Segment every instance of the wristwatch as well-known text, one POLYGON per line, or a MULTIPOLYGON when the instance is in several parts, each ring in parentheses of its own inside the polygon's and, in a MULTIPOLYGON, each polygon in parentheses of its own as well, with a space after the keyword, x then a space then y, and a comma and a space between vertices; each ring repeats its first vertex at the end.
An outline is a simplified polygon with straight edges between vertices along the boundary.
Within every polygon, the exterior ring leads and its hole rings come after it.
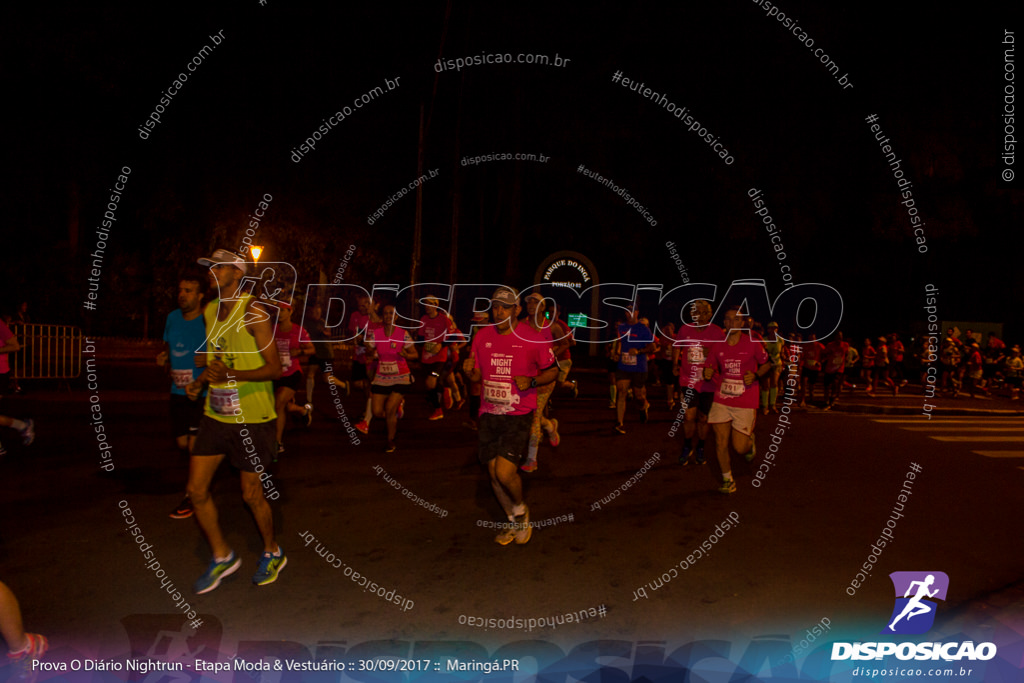
POLYGON ((530 380, 530 388, 536 388, 537 384, 536 377, 532 377, 530 380))

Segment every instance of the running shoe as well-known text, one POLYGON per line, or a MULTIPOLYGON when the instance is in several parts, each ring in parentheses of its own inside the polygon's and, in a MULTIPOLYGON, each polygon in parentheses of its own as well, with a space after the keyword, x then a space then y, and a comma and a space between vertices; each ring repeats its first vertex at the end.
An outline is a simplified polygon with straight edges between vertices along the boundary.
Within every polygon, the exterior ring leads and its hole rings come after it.
POLYGON ((685 443, 683 446, 682 452, 678 460, 680 464, 685 465, 689 464, 689 457, 692 447, 690 443, 685 443))
POLYGON ((502 530, 496 535, 494 541, 503 546, 510 544, 516 537, 516 530, 514 522, 505 522, 502 530))
POLYGON ((626 434, 626 431, 623 424, 621 423, 617 423, 614 428, 617 433, 624 435, 626 434))
POLYGON ((641 408, 642 417, 641 420, 643 423, 647 423, 649 418, 649 414, 650 404, 649 402, 645 400, 643 405, 641 408))
POLYGON ((695 461, 697 465, 705 465, 706 461, 704 453, 704 449, 703 445, 698 445, 696 452, 696 456, 695 461))
POLYGON ((551 419, 552 428, 549 434, 549 442, 552 447, 558 447, 560 443, 560 436, 558 432, 558 419, 551 419))
POLYGON ((756 456, 756 447, 753 436, 751 436, 751 447, 749 452, 744 455, 744 457, 747 462, 751 462, 756 456))
POLYGON ((458 401, 456 401, 455 405, 455 409, 456 411, 460 410, 464 407, 466 403, 465 399, 460 397, 458 401))
POLYGON ((608 406, 609 409, 615 409, 616 407, 616 403, 614 400, 610 400, 608 406))
POLYGON ((520 469, 525 472, 531 473, 537 470, 537 460, 527 460, 524 464, 520 466, 520 469))
POLYGON ((306 411, 305 416, 306 425, 307 427, 311 426, 313 419, 313 407, 311 403, 308 403, 304 406, 306 411))
POLYGON ((724 480, 722 485, 718 489, 719 492, 725 494, 730 494, 736 492, 737 489, 735 481, 731 479, 727 479, 729 480, 724 480))
POLYGON ((4 457, 7 453, 7 452, 3 445, 1 443, 0 446, 0 458, 4 457))
POLYGON ((675 400, 671 400, 667 402, 667 408, 668 412, 673 410, 675 405, 675 400))
POLYGON ((232 551, 227 560, 219 562, 215 559, 212 560, 207 570, 194 584, 194 591, 198 594, 205 594, 217 588, 220 584, 223 578, 235 572, 241 564, 241 559, 232 551))
POLYGON ((386 453, 391 453, 395 451, 396 450, 396 446, 394 442, 392 441, 388 441, 386 447, 384 451, 386 453))
POLYGON ((280 554, 276 556, 269 552, 264 552, 261 558, 256 572, 252 578, 252 582, 256 585, 260 586, 267 585, 276 581, 280 571, 287 565, 287 559, 283 552, 283 548, 278 547, 280 554))
POLYGON ((573 386, 572 393, 572 398, 577 399, 579 395, 578 383, 576 380, 572 380, 571 382, 573 386))
POLYGON ((40 660, 47 651, 49 646, 47 638, 39 634, 25 633, 28 645, 25 649, 17 653, 8 653, 8 660, 13 674, 8 680, 25 681, 35 680, 37 672, 33 663, 40 660))
POLYGON ((355 429, 361 433, 367 435, 369 430, 369 426, 365 420, 362 420, 355 425, 355 429))
POLYGON ((454 404, 450 388, 446 387, 443 392, 443 406, 445 410, 450 410, 454 404))
POLYGON ((26 427, 19 432, 22 438, 23 445, 27 446, 32 444, 35 438, 34 424, 34 420, 28 419, 25 421, 26 427))
POLYGON ((176 508, 170 514, 170 518, 175 519, 184 519, 190 517, 194 514, 194 508, 191 499, 186 495, 176 508))
POLYGON ((345 381, 336 379, 333 375, 328 375, 328 383, 332 385, 336 386, 344 390, 346 397, 350 395, 351 387, 350 382, 345 381))
POLYGON ((514 537, 516 544, 526 544, 530 539, 532 535, 532 526, 529 519, 529 512, 528 509, 521 515, 516 516, 515 521, 516 527, 514 537))
POLYGON ((397 419, 403 419, 404 417, 404 406, 405 400, 403 399, 400 404, 396 414, 397 414, 397 419))
POLYGON ((444 418, 444 413, 442 408, 437 408, 427 419, 433 421, 439 420, 444 418))

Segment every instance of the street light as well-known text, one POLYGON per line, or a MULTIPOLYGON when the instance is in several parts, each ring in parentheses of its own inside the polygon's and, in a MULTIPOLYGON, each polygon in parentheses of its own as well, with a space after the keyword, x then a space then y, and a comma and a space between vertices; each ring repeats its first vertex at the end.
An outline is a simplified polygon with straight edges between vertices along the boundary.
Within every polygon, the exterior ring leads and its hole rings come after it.
POLYGON ((253 245, 250 247, 250 251, 253 257, 255 263, 257 264, 264 247, 253 245))

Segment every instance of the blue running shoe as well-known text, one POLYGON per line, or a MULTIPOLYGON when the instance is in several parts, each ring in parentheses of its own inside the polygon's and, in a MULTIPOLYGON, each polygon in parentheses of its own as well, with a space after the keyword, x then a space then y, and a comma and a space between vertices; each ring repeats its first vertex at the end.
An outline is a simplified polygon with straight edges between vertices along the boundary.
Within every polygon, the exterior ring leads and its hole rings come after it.
POLYGON ((252 580, 255 585, 262 586, 272 583, 277 580, 280 570, 284 568, 287 563, 287 559, 279 545, 280 556, 276 556, 268 552, 264 552, 261 558, 257 571, 253 576, 252 580))
POLYGON ((8 660, 12 674, 8 679, 9 681, 26 682, 31 683, 37 679, 39 672, 36 662, 40 661, 49 648, 48 638, 39 634, 25 633, 25 637, 28 641, 28 646, 23 650, 17 653, 8 653, 8 660))
POLYGON ((215 559, 212 560, 206 572, 194 583, 194 590, 196 594, 205 594, 217 588, 220 584, 222 579, 236 571, 241 564, 241 559, 232 552, 227 560, 219 562, 215 559))

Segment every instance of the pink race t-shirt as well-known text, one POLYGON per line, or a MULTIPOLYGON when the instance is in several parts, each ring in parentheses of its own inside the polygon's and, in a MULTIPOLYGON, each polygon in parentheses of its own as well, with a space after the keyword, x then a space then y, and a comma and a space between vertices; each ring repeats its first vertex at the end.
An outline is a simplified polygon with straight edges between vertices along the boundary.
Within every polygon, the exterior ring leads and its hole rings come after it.
MULTIPOLYGON (((6 345, 8 341, 14 336, 8 326, 2 321, 0 321, 0 346, 6 345)), ((10 365, 7 352, 0 354, 0 374, 6 373, 10 372, 10 365)))
POLYGON ((425 341, 421 355, 421 362, 425 364, 446 362, 448 358, 448 347, 444 345, 446 334, 457 332, 457 328, 446 313, 439 312, 433 319, 428 315, 421 316, 420 327, 417 332, 418 336, 422 337, 425 341), (435 352, 430 352, 434 344, 441 345, 435 352))
POLYGON ((378 355, 377 360, 378 364, 373 384, 388 386, 399 384, 408 384, 410 380, 410 371, 407 361, 401 354, 402 349, 411 349, 413 346, 411 337, 406 330, 394 326, 389 336, 386 331, 384 325, 371 327, 367 334, 367 347, 376 349, 378 355))
POLYGON ((493 325, 480 328, 474 338, 471 349, 471 356, 482 378, 480 415, 487 413, 499 415, 525 415, 537 408, 537 391, 535 387, 520 391, 512 379, 516 376, 534 377, 555 364, 549 336, 546 340, 526 323, 519 323, 514 330, 510 330, 507 334, 499 334, 493 325))
POLYGON ((302 343, 312 342, 307 332, 299 325, 293 323, 290 331, 286 334, 281 332, 279 327, 275 327, 274 338, 280 360, 282 371, 281 376, 286 377, 302 370, 299 360, 299 353, 302 343))
POLYGON ((702 328, 683 325, 677 333, 674 346, 679 347, 680 353, 680 362, 679 383, 681 387, 688 387, 692 385, 697 392, 714 392, 717 388, 714 381, 707 381, 703 379, 702 374, 707 359, 713 349, 724 343, 725 334, 721 327, 714 324, 710 324, 702 328))
POLYGON ((820 341, 809 341, 804 344, 805 348, 804 353, 804 366, 809 370, 821 370, 821 359, 826 347, 820 341))
POLYGON ((833 340, 826 347, 826 355, 825 373, 840 373, 844 372, 846 359, 850 346, 847 342, 843 341, 833 340))
MULTIPOLYGON (((356 310, 351 314, 347 330, 351 338, 366 330, 363 338, 369 339, 369 330, 382 325, 382 322, 371 322, 369 316, 356 310)), ((361 343, 357 343, 355 348, 353 361, 364 365, 367 363, 365 346, 361 343)))
POLYGON ((759 383, 755 380, 749 387, 744 384, 743 377, 746 372, 756 372, 759 367, 768 361, 767 353, 760 342, 751 340, 747 334, 741 333, 738 342, 732 346, 727 341, 713 346, 708 361, 708 366, 718 371, 720 375, 714 401, 727 406, 756 410, 758 406, 759 383))

